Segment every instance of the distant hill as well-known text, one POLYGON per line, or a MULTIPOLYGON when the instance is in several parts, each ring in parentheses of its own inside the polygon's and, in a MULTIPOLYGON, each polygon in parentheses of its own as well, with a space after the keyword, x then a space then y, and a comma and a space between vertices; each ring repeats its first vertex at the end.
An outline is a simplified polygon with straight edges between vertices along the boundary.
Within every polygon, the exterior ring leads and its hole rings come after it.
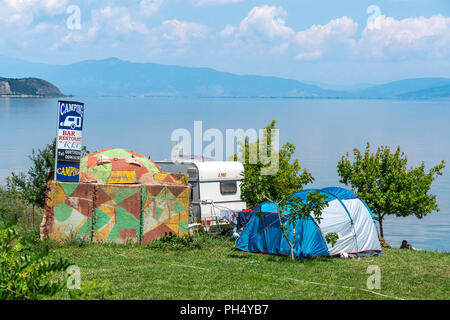
POLYGON ((330 90, 325 90, 315 85, 306 84, 295 80, 271 77, 248 75, 237 75, 225 72, 221 72, 208 68, 197 68, 163 65, 148 63, 135 63, 112 58, 101 60, 89 60, 67 65, 52 65, 28 62, 0 56, 0 73, 12 76, 22 76, 26 75, 44 78, 58 86, 62 91, 72 95, 115 96, 189 96, 240 97, 300 97, 317 98, 336 97, 343 94, 330 90))
POLYGON ((353 96, 358 98, 381 99, 420 99, 443 98, 450 98, 450 79, 446 78, 418 78, 416 79, 407 79, 370 87, 364 90, 354 93, 353 96))
POLYGON ((16 96, 25 97, 55 97, 64 96, 57 87, 50 83, 42 79, 34 78, 13 79, 0 77, 0 96, 6 97, 4 96, 12 97, 16 96))
POLYGON ((440 86, 427 89, 414 91, 405 93, 405 94, 398 95, 398 98, 403 99, 450 99, 450 84, 448 85, 440 86))
POLYGON ((311 98, 389 99, 435 99, 450 98, 450 79, 442 78, 423 78, 402 80, 380 85, 356 84, 351 86, 323 84, 274 77, 251 75, 239 75, 219 71, 209 68, 199 68, 163 65, 151 63, 136 63, 113 58, 101 60, 88 60, 68 65, 55 65, 29 62, 0 55, 0 75, 12 77, 35 77, 45 79, 56 85, 62 91, 68 94, 80 96, 180 96, 203 97, 278 97, 311 98))
POLYGON ((309 84, 316 85, 323 89, 328 90, 351 93, 355 92, 359 92, 368 88, 376 85, 372 84, 365 83, 347 84, 332 84, 319 82, 311 81, 304 81, 302 80, 303 83, 309 84))

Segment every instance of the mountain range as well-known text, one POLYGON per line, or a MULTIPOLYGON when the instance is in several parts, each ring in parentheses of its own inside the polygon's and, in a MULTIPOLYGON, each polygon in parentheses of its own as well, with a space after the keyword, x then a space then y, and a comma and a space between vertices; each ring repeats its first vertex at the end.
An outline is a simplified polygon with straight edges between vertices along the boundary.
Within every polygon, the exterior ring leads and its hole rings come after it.
POLYGON ((450 78, 429 78, 407 79, 380 85, 371 85, 367 84, 355 85, 352 89, 336 85, 323 85, 315 83, 277 77, 250 75, 238 75, 209 68, 200 68, 163 65, 152 63, 139 63, 126 61, 115 58, 110 58, 102 60, 88 60, 66 65, 49 64, 30 62, 0 55, 0 76, 11 78, 40 78, 52 83, 64 94, 79 96, 180 96, 215 97, 282 97, 305 98, 343 98, 366 99, 450 99, 450 78))

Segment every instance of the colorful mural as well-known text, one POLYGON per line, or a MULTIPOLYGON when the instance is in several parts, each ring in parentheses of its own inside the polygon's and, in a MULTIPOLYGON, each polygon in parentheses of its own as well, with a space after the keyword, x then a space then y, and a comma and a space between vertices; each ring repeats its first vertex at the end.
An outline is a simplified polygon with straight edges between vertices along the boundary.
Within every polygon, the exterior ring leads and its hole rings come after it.
POLYGON ((47 186, 47 191, 44 216, 41 226, 41 238, 49 238, 56 241, 66 241, 72 239, 76 239, 91 240, 92 234, 92 230, 94 201, 94 189, 92 185, 64 182, 50 182, 47 186))
POLYGON ((188 175, 183 174, 167 173, 148 173, 143 175, 139 178, 139 182, 143 184, 168 184, 187 185, 188 183, 188 175))
POLYGON ((93 242, 137 243, 139 235, 139 227, 141 216, 141 185, 117 185, 95 184, 94 220, 93 229, 93 242))
POLYGON ((190 199, 190 187, 183 182, 188 180, 187 175, 180 175, 162 174, 156 178, 162 182, 155 182, 151 184, 119 184, 79 183, 66 183, 53 181, 48 183, 44 217, 41 226, 41 239, 49 238, 61 242, 76 238, 97 242, 134 243, 146 244, 165 235, 172 234, 181 236, 187 234, 190 199))
POLYGON ((123 149, 108 149, 96 152, 82 158, 80 165, 80 182, 119 184, 127 184, 138 183, 141 176, 148 173, 160 173, 161 169, 148 158, 135 152, 123 149))
POLYGON ((186 235, 188 231, 189 203, 190 197, 190 188, 178 185, 143 185, 143 198, 142 231, 142 236, 141 243, 148 243, 164 235, 174 234, 180 236, 186 235))

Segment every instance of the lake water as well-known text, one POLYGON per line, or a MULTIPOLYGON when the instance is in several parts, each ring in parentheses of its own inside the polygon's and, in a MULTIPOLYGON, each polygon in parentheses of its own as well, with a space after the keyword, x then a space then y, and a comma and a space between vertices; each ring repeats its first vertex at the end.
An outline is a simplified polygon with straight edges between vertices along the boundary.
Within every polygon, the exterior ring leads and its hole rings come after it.
MULTIPOLYGON (((83 142, 91 152, 98 150, 115 147, 130 149, 156 160, 169 158, 172 147, 170 139, 173 131, 178 128, 184 128, 193 133, 195 120, 202 120, 203 131, 212 128, 218 129, 225 135, 225 129, 250 128, 260 129, 268 125, 272 119, 277 120, 277 126, 280 130, 280 144, 289 141, 297 146, 295 157, 299 158, 301 165, 312 173, 316 180, 310 187, 318 188, 340 185, 336 170, 336 165, 341 156, 355 148, 363 149, 368 140, 373 147, 381 145, 400 146, 408 156, 409 164, 417 167, 423 160, 428 168, 444 159, 450 167, 450 101, 331 100, 297 99, 142 98, 108 97, 76 97, 72 100, 84 102, 86 106, 85 130, 83 136, 83 142)), ((12 171, 25 171, 31 165, 28 156, 33 148, 42 148, 56 136, 56 117, 57 99, 0 99, 0 185, 12 171)), ((404 238, 416 247, 429 250, 450 251, 450 169, 445 167, 444 174, 433 183, 431 193, 436 194, 441 211, 419 220, 414 217, 402 218, 389 217, 384 221, 385 237, 390 244, 398 248, 404 238)))

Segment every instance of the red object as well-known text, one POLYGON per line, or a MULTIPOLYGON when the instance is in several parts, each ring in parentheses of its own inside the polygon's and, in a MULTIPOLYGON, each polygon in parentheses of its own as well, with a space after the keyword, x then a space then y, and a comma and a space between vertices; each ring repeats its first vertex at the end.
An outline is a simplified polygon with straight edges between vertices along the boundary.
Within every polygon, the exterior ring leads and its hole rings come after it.
POLYGON ((251 209, 244 209, 241 211, 246 212, 253 212, 253 210, 251 209))

